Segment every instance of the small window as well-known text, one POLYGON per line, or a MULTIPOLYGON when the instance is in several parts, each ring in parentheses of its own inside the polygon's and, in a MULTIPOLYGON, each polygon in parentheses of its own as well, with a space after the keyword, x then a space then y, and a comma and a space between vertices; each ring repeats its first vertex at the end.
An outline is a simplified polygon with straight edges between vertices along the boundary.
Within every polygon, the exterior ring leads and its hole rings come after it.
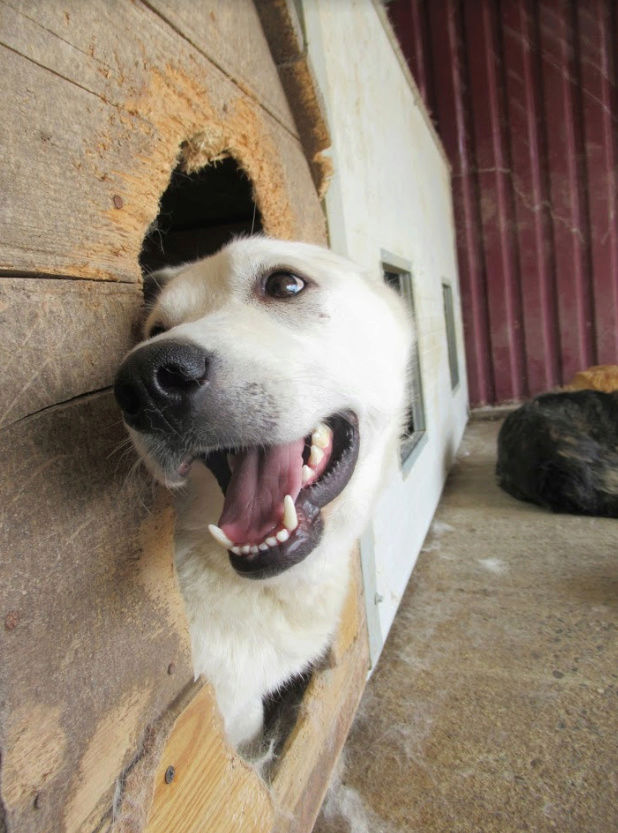
POLYGON ((454 308, 452 286, 444 281, 442 285, 445 322, 451 385, 452 391, 459 385, 459 373, 455 326, 454 308))
MULTIPOLYGON (((414 457, 413 451, 421 446, 419 444, 425 435, 426 426, 424 408, 420 364, 418 350, 415 348, 410 365, 411 389, 411 398, 408 419, 401 445, 401 461, 404 468, 411 463, 414 457)), ((402 297, 409 307, 415 326, 416 322, 411 266, 395 256, 382 252, 382 268, 385 282, 394 288, 402 297)))

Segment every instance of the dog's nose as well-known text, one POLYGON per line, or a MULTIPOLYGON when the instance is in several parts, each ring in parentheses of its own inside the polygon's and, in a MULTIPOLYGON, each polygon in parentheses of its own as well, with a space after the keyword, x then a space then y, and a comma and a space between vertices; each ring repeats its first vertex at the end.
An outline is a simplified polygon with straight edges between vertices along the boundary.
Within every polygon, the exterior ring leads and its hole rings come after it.
POLYGON ((126 423, 137 430, 146 431, 169 430, 170 426, 178 427, 189 414, 197 396, 207 387, 211 355, 198 346, 190 343, 164 340, 142 346, 129 355, 118 370, 114 385, 114 394, 123 414, 126 423))

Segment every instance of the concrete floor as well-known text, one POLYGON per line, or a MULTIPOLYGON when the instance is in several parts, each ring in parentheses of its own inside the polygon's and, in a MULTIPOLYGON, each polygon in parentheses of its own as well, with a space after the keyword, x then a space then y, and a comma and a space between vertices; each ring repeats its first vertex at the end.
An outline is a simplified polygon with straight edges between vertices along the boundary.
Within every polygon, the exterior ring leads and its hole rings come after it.
POLYGON ((477 421, 469 425, 457 463, 448 480, 436 518, 410 582, 381 659, 370 682, 314 833, 501 833, 559 831, 563 833, 611 833, 618 830, 617 740, 618 736, 618 520, 554 515, 509 497, 494 482, 495 443, 499 422, 477 421))

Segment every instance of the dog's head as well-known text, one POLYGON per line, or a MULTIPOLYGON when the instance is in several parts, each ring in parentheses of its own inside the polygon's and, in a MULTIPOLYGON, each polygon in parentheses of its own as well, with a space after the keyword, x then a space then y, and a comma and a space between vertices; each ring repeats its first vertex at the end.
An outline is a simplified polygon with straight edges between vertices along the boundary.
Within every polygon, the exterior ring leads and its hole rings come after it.
POLYGON ((322 508, 355 489, 366 504, 373 495, 386 452, 397 440, 405 408, 406 370, 411 340, 410 324, 397 296, 390 288, 361 274, 355 265, 318 246, 253 237, 234 241, 212 257, 154 275, 159 288, 145 323, 145 340, 127 355, 116 376, 115 393, 134 444, 151 472, 169 487, 182 486, 196 460, 212 470, 225 496, 223 513, 210 532, 226 548, 235 571, 256 579, 275 575, 304 559, 325 535, 322 508))

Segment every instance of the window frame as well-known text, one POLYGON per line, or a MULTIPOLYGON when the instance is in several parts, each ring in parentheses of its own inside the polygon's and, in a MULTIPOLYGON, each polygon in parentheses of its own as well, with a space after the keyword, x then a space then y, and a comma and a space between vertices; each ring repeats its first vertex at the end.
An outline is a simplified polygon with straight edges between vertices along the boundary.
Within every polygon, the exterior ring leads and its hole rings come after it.
POLYGON ((383 249, 380 253, 380 263, 383 281, 392 286, 396 283, 391 278, 397 278, 397 285, 393 287, 399 292, 411 315, 414 325, 416 338, 410 363, 410 387, 409 412, 413 428, 412 432, 407 432, 402 438, 400 446, 400 461, 402 473, 406 476, 427 440, 427 424, 425 414, 422 371, 420 362, 419 335, 416 315, 414 282, 412 264, 408 261, 383 249))

